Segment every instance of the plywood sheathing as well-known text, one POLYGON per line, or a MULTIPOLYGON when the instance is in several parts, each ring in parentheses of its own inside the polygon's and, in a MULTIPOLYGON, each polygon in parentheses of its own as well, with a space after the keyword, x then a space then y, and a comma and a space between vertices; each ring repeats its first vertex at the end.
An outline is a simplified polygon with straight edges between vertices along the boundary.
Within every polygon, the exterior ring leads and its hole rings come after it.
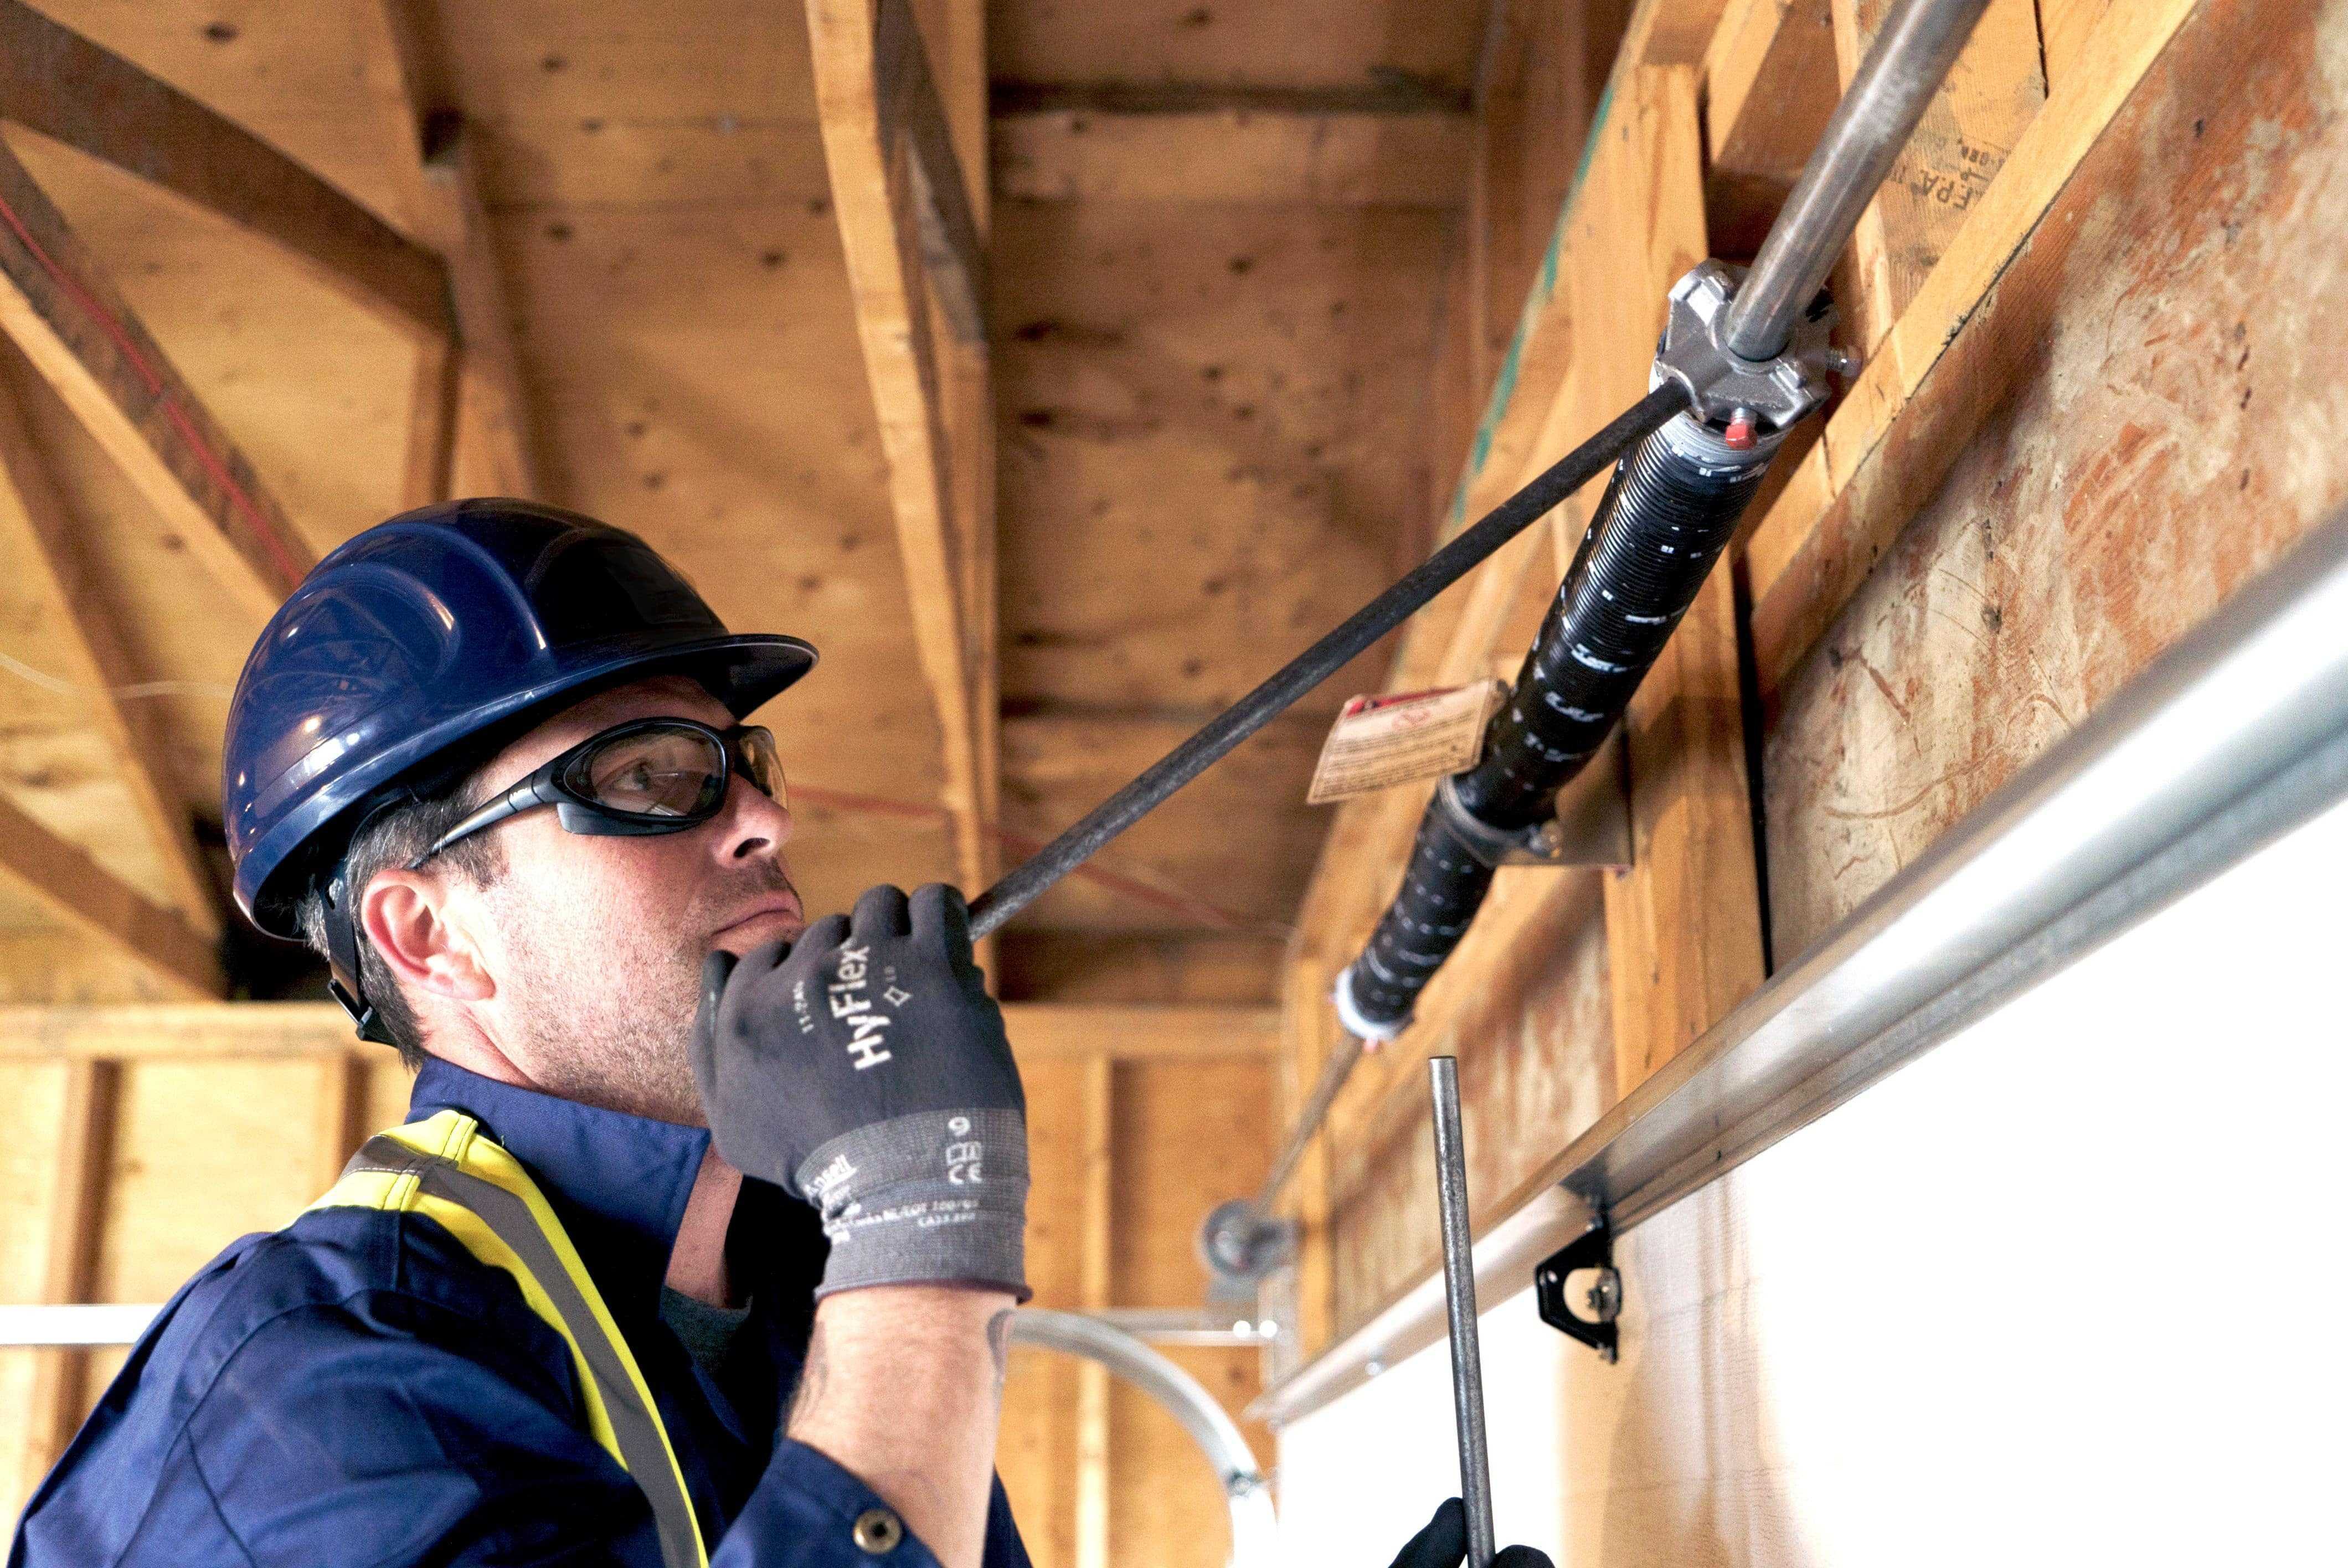
POLYGON ((1209 91, 1324 92, 1398 101, 1464 93, 1471 79, 1482 18, 1475 5, 1427 7, 1410 0, 1301 0, 1278 5, 1200 3, 1197 0, 1138 0, 1119 6, 1110 26, 1098 10, 1062 0, 998 1, 989 7, 990 70, 998 82, 1143 87, 1184 87, 1209 91))
POLYGON ((2086 159, 1969 330, 2031 345, 1952 467, 1781 692, 1766 759, 1774 916, 1780 951, 1797 951, 1851 908, 2348 496, 2348 469, 2332 436, 2348 412, 2327 346, 2348 329, 2348 276, 2333 249, 2306 242, 2348 225, 2348 139, 2341 132, 2343 84, 2324 51, 2343 35, 2339 6, 2211 4, 2188 23, 2086 159))
MULTIPOLYGON (((1424 491, 1418 437, 1435 313, 1425 286, 1439 267, 1447 212, 1320 203, 1003 200, 997 213, 1006 813, 1018 832, 1054 833, 1343 618, 1406 568, 1393 532, 1424 491)), ((1125 852, 1246 921, 1285 921, 1324 820, 1300 804, 1323 728, 1344 696, 1378 684, 1375 655, 1359 661, 1135 832, 1125 852)), ((1165 914, 1073 885, 1039 904, 1032 926, 1169 925, 1165 914)))

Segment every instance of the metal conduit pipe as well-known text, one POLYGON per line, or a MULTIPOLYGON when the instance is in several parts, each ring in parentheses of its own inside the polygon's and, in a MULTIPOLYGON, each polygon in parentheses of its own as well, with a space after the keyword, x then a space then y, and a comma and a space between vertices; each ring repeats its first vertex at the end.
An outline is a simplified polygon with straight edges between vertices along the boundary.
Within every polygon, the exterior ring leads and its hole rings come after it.
POLYGON ((1240 1427, 1198 1380, 1164 1356, 1117 1327, 1086 1315, 1025 1307, 1012 1317, 1012 1341, 1067 1352, 1098 1363, 1148 1394, 1170 1413, 1203 1450, 1227 1498, 1231 1528, 1231 1568, 1270 1568, 1278 1557, 1277 1524, 1269 1481, 1260 1471, 1240 1427))
MULTIPOLYGON (((1070 1353, 1097 1362, 1145 1392, 1169 1411, 1200 1446, 1227 1498, 1231 1523, 1231 1568, 1268 1568, 1276 1560, 1277 1526, 1271 1489, 1237 1424, 1198 1380, 1110 1317, 1025 1307, 1013 1317, 1012 1341, 1070 1353)), ((162 1308, 149 1303, 0 1307, 0 1347, 98 1347, 133 1344, 162 1308)), ((1251 1340, 1253 1325, 1234 1325, 1217 1332, 1200 1314, 1128 1312, 1119 1315, 1126 1322, 1189 1343, 1232 1343, 1251 1340)))

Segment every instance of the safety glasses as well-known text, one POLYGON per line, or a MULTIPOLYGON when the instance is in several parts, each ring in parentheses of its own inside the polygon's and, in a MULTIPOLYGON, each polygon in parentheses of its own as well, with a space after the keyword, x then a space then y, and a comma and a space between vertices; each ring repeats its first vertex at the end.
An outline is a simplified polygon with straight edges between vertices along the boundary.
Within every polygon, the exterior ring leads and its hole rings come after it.
POLYGON ((685 831, 717 815, 736 774, 778 804, 788 805, 786 784, 772 734, 763 727, 742 725, 725 731, 683 718, 651 718, 617 724, 563 752, 463 819, 407 866, 412 871, 453 844, 521 813, 551 805, 564 831, 585 835, 657 835, 685 831))

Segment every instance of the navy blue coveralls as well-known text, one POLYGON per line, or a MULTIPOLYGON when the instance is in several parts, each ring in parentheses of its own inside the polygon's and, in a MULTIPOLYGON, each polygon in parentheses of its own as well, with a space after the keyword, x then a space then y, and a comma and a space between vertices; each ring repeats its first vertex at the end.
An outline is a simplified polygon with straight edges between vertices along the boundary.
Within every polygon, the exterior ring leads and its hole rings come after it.
MULTIPOLYGON (((310 1210, 283 1231, 242 1238, 200 1272, 166 1307, 26 1510, 8 1558, 9 1568, 407 1568, 425 1564, 662 1567, 661 1549, 644 1491, 588 1433, 577 1364, 560 1333, 528 1306, 511 1276, 479 1262, 431 1217, 348 1207, 310 1210)), ((484 1079, 436 1059, 417 1077, 410 1122, 449 1109, 468 1114, 525 1166, 555 1211, 650 1385, 716 1568, 935 1568, 935 1558, 910 1532, 879 1553, 857 1542, 856 1522, 884 1504, 856 1476, 812 1448, 778 1435, 802 1360, 826 1247, 813 1212, 765 1184, 747 1180, 726 1243, 733 1279, 752 1310, 714 1373, 701 1367, 660 1317, 666 1262, 710 1139, 706 1132, 582 1105, 484 1079)), ((990 1500, 984 1568, 1028 1568, 999 1480, 990 1500)))

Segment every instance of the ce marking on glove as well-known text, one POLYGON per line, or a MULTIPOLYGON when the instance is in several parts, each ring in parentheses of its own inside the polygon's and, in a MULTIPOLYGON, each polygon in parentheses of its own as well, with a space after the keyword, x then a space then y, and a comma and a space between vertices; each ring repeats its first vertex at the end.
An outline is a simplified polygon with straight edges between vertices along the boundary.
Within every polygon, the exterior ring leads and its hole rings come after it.
POLYGON ((948 1133, 959 1141, 947 1143, 945 1153, 948 1183, 954 1185, 983 1184, 983 1164, 984 1151, 983 1141, 965 1138, 971 1129, 969 1118, 954 1116, 947 1123, 948 1133))

